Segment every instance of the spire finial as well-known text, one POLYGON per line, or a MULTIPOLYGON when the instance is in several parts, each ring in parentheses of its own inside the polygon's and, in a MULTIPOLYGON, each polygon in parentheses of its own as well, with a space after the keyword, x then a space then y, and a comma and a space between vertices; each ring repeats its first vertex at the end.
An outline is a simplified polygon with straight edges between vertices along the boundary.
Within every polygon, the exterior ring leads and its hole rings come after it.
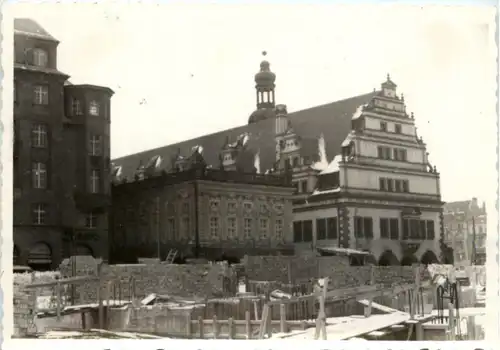
POLYGON ((391 74, 387 73, 387 81, 390 81, 390 75, 391 74))
POLYGON ((262 56, 266 56, 267 54, 267 52, 266 51, 262 51, 262 56))

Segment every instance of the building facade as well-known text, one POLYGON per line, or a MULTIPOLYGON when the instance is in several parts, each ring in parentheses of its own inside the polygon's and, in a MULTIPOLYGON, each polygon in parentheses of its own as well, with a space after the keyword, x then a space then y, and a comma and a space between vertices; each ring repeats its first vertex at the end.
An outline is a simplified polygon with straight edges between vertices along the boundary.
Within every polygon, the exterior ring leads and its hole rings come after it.
MULTIPOLYGON (((430 165, 425 144, 417 134, 414 115, 407 113, 403 96, 397 95, 395 83, 388 76, 379 90, 331 103, 288 114, 286 105, 276 103, 276 75, 271 71, 269 62, 263 61, 255 78, 257 101, 256 109, 250 116, 246 125, 172 145, 113 160, 115 172, 122 179, 130 179, 137 175, 143 164, 149 164, 159 157, 171 159, 193 147, 201 147, 204 151, 204 159, 211 168, 244 172, 251 168, 260 173, 289 176, 295 189, 293 197, 293 224, 290 232, 297 252, 308 253, 327 246, 369 253, 381 264, 409 264, 417 261, 432 262, 443 260, 443 250, 447 250, 443 238, 443 221, 439 177, 436 167, 430 165)), ((159 167, 167 172, 179 166, 167 161, 159 167)))
POLYGON ((158 257, 165 259, 171 249, 177 249, 179 257, 202 257, 212 259, 227 258, 239 259, 246 254, 266 254, 280 252, 287 255, 293 252, 293 238, 290 230, 292 218, 292 198, 293 189, 286 177, 242 172, 235 170, 214 169, 206 167, 198 150, 194 150, 195 154, 182 159, 182 169, 177 158, 175 170, 169 172, 159 171, 154 164, 152 168, 144 168, 135 180, 115 183, 112 188, 112 224, 110 240, 111 253, 110 259, 117 262, 132 262, 141 257, 158 257), (200 158, 202 164, 192 162, 193 156, 200 158))
POLYGON ((36 269, 55 268, 64 257, 73 254, 86 254, 106 258, 108 251, 107 245, 108 225, 107 215, 110 202, 109 174, 110 154, 110 99, 114 92, 107 88, 93 85, 72 85, 68 80, 69 76, 57 69, 57 49, 59 42, 35 22, 29 19, 14 19, 14 145, 13 164, 14 186, 14 225, 13 229, 14 253, 14 264, 28 265, 36 269))
POLYGON ((439 173, 429 162, 425 144, 417 134, 413 114, 407 115, 404 99, 396 94, 396 85, 388 76, 380 90, 367 104, 359 106, 352 116, 351 129, 343 141, 339 154, 329 163, 321 161, 309 167, 316 172, 305 173, 300 160, 296 159, 298 151, 286 152, 290 144, 294 150, 300 142, 295 141, 293 124, 282 121, 283 125, 289 125, 287 133, 289 142, 285 143, 282 154, 290 154, 289 162, 300 165, 293 168, 304 183, 299 190, 308 194, 294 200, 294 235, 297 248, 306 250, 322 247, 341 248, 369 252, 380 265, 411 264, 416 262, 433 263, 441 260, 443 242, 442 213, 442 203, 440 194, 439 173))
POLYGON ((484 201, 480 206, 477 198, 472 198, 472 200, 445 203, 444 212, 445 240, 449 246, 453 248, 453 255, 455 264, 460 265, 467 265, 471 264, 480 265, 484 265, 486 261, 487 214, 484 201))

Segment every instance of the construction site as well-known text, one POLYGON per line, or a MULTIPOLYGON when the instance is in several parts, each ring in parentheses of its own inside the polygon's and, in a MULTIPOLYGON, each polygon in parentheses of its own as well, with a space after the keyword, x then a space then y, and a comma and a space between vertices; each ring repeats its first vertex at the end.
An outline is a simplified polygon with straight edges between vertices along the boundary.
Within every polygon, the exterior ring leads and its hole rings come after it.
POLYGON ((139 264, 109 265, 89 256, 75 256, 62 262, 58 271, 14 273, 14 338, 43 338, 180 339, 261 339, 395 340, 400 341, 431 340, 484 340, 485 294, 485 266, 467 266, 460 269, 449 265, 377 266, 351 266, 345 256, 247 256, 238 264, 194 260, 179 264, 151 259, 142 259, 139 264))

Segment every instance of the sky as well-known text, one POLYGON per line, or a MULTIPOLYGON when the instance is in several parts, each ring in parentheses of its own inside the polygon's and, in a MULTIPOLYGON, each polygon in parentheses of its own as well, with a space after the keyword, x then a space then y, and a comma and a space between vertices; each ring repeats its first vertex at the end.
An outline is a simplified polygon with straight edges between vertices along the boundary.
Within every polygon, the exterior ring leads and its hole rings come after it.
POLYGON ((418 132, 427 144, 431 162, 441 174, 441 190, 444 201, 464 200, 476 197, 492 203, 496 198, 496 83, 495 8, 484 6, 339 5, 156 5, 34 4, 5 4, 6 17, 30 17, 38 22, 61 42, 58 49, 58 68, 71 76, 70 81, 75 84, 85 83, 107 86, 115 91, 112 101, 112 159, 245 124, 255 107, 254 74, 258 72, 263 50, 277 78, 276 102, 286 104, 290 112, 370 92, 379 87, 388 73, 404 95, 408 111, 414 111, 418 132))

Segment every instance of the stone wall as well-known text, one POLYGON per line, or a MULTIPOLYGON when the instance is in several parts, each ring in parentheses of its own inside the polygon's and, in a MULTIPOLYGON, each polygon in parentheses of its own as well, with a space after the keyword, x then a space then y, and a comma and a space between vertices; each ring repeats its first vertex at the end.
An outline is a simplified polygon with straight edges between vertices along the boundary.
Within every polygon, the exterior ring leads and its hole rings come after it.
MULTIPOLYGON (((414 272, 414 268, 410 266, 350 266, 346 257, 339 256, 325 257, 303 256, 246 256, 243 262, 246 275, 249 280, 261 281, 277 281, 282 283, 297 284, 319 278, 330 277, 330 288, 345 288, 369 284, 371 281, 373 272, 374 283, 380 284, 407 283, 412 283, 415 279, 414 272)), ((429 274, 425 272, 424 280, 430 278, 429 274)))
POLYGON ((36 307, 36 300, 34 290, 29 291, 24 289, 24 286, 31 281, 24 276, 30 274, 25 274, 19 275, 15 274, 13 284, 13 309, 14 313, 13 318, 14 324, 13 337, 27 337, 36 333, 36 327, 34 321, 34 315, 36 307))
MULTIPOLYGON (((101 271, 102 280, 107 284, 110 296, 103 287, 104 298, 128 300, 134 296, 138 298, 143 298, 152 293, 167 295, 210 297, 220 297, 226 295, 232 290, 228 284, 228 279, 236 286, 233 270, 223 263, 213 264, 192 264, 180 265, 151 262, 147 264, 134 264, 112 265, 102 264, 101 271)), ((97 302, 97 282, 92 282, 79 284, 76 290, 76 299, 77 303, 97 302)), ((97 264, 89 260, 82 259, 76 263, 76 276, 88 275, 97 276, 97 264)), ((72 270, 69 261, 64 261, 60 266, 61 275, 67 277, 72 275, 72 270)))

